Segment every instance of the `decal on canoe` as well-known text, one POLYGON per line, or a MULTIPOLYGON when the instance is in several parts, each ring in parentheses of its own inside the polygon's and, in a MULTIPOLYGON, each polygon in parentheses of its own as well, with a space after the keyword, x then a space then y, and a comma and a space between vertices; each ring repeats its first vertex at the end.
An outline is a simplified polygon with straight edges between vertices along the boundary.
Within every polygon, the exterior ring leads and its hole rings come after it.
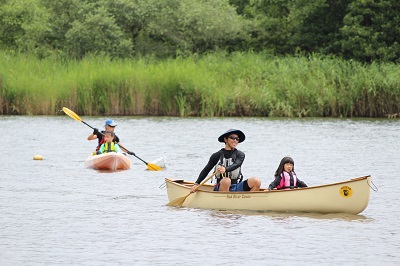
POLYGON ((227 194, 229 195, 226 195, 227 199, 232 199, 247 198, 251 198, 251 195, 242 195, 244 194, 240 195, 241 194, 237 195, 234 194, 232 195, 227 194))
POLYGON ((353 192, 351 188, 352 187, 347 186, 343 186, 340 188, 340 192, 341 196, 346 197, 344 198, 348 198, 352 196, 353 192))

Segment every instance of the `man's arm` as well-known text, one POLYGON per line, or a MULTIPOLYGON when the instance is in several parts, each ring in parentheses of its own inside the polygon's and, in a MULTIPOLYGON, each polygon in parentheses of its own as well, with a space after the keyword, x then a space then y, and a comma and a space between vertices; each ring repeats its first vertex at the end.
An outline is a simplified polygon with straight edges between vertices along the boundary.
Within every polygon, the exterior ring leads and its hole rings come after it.
POLYGON ((218 162, 220 157, 220 151, 217 152, 211 155, 209 160, 207 164, 200 173, 198 178, 195 183, 198 184, 199 184, 205 179, 208 174, 212 169, 218 162))

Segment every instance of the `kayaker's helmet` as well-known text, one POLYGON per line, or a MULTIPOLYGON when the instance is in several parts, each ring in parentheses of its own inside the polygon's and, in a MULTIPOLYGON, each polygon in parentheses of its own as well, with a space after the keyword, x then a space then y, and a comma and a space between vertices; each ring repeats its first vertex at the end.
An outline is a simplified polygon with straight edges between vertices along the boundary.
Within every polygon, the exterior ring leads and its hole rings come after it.
POLYGON ((105 126, 109 126, 114 127, 118 125, 111 119, 108 119, 107 121, 106 119, 105 126))
POLYGON ((224 142, 222 143, 226 142, 224 140, 225 136, 226 138, 233 134, 234 134, 238 135, 239 139, 239 143, 243 142, 245 139, 245 135, 242 131, 235 129, 231 129, 227 131, 218 138, 219 143, 220 142, 224 142))

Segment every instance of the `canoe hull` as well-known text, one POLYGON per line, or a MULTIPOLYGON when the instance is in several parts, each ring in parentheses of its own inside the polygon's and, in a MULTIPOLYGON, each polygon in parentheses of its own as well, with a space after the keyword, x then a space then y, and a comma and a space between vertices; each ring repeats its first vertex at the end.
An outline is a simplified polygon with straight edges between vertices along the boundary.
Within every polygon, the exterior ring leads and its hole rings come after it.
MULTIPOLYGON (((371 176, 365 176, 343 182, 311 187, 287 190, 272 190, 274 191, 263 190, 256 192, 216 192, 212 191, 213 185, 208 184, 204 185, 196 192, 187 197, 182 206, 196 208, 209 209, 271 211, 286 212, 288 211, 299 212, 334 213, 344 213, 357 214, 362 212, 367 206, 369 201, 371 176)), ((181 180, 176 180, 165 178, 169 201, 171 201, 189 194, 192 183, 181 180)))
POLYGON ((86 168, 90 168, 98 170, 113 170, 111 171, 120 170, 126 170, 130 169, 131 163, 130 159, 126 156, 124 154, 116 153, 103 153, 105 154, 95 155, 89 155, 84 164, 86 168))

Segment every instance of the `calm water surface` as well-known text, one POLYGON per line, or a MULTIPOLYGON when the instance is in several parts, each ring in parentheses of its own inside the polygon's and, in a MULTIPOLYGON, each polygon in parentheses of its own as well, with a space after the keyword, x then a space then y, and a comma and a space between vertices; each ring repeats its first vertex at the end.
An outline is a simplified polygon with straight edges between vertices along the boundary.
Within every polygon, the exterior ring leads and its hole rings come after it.
MULTIPOLYGON (((399 120, 333 119, 190 118, 158 118, 116 117, 116 132, 124 145, 146 161, 151 161, 163 156, 167 157, 167 170, 157 172, 145 171, 146 165, 133 156, 131 170, 115 172, 104 172, 83 168, 84 160, 97 144, 85 139, 93 130, 63 114, 58 117, 0 116, 0 126, 3 130, 3 151, 0 173, 0 265, 256 265, 400 265, 400 228, 398 224, 400 173, 399 137, 400 125, 399 120), (164 184, 164 177, 195 180, 211 154, 223 147, 216 139, 229 128, 238 128, 245 132, 247 139, 237 147, 247 154, 243 169, 244 177, 259 176, 263 187, 268 186, 282 157, 288 155, 294 157, 297 175, 309 185, 319 185, 371 174, 379 192, 372 191, 368 207, 359 215, 335 214, 285 213, 201 210, 165 206, 168 201, 164 184), (32 160, 37 153, 45 158, 41 161, 32 160)), ((103 125, 106 117, 82 117, 85 122, 100 129, 103 125)))

